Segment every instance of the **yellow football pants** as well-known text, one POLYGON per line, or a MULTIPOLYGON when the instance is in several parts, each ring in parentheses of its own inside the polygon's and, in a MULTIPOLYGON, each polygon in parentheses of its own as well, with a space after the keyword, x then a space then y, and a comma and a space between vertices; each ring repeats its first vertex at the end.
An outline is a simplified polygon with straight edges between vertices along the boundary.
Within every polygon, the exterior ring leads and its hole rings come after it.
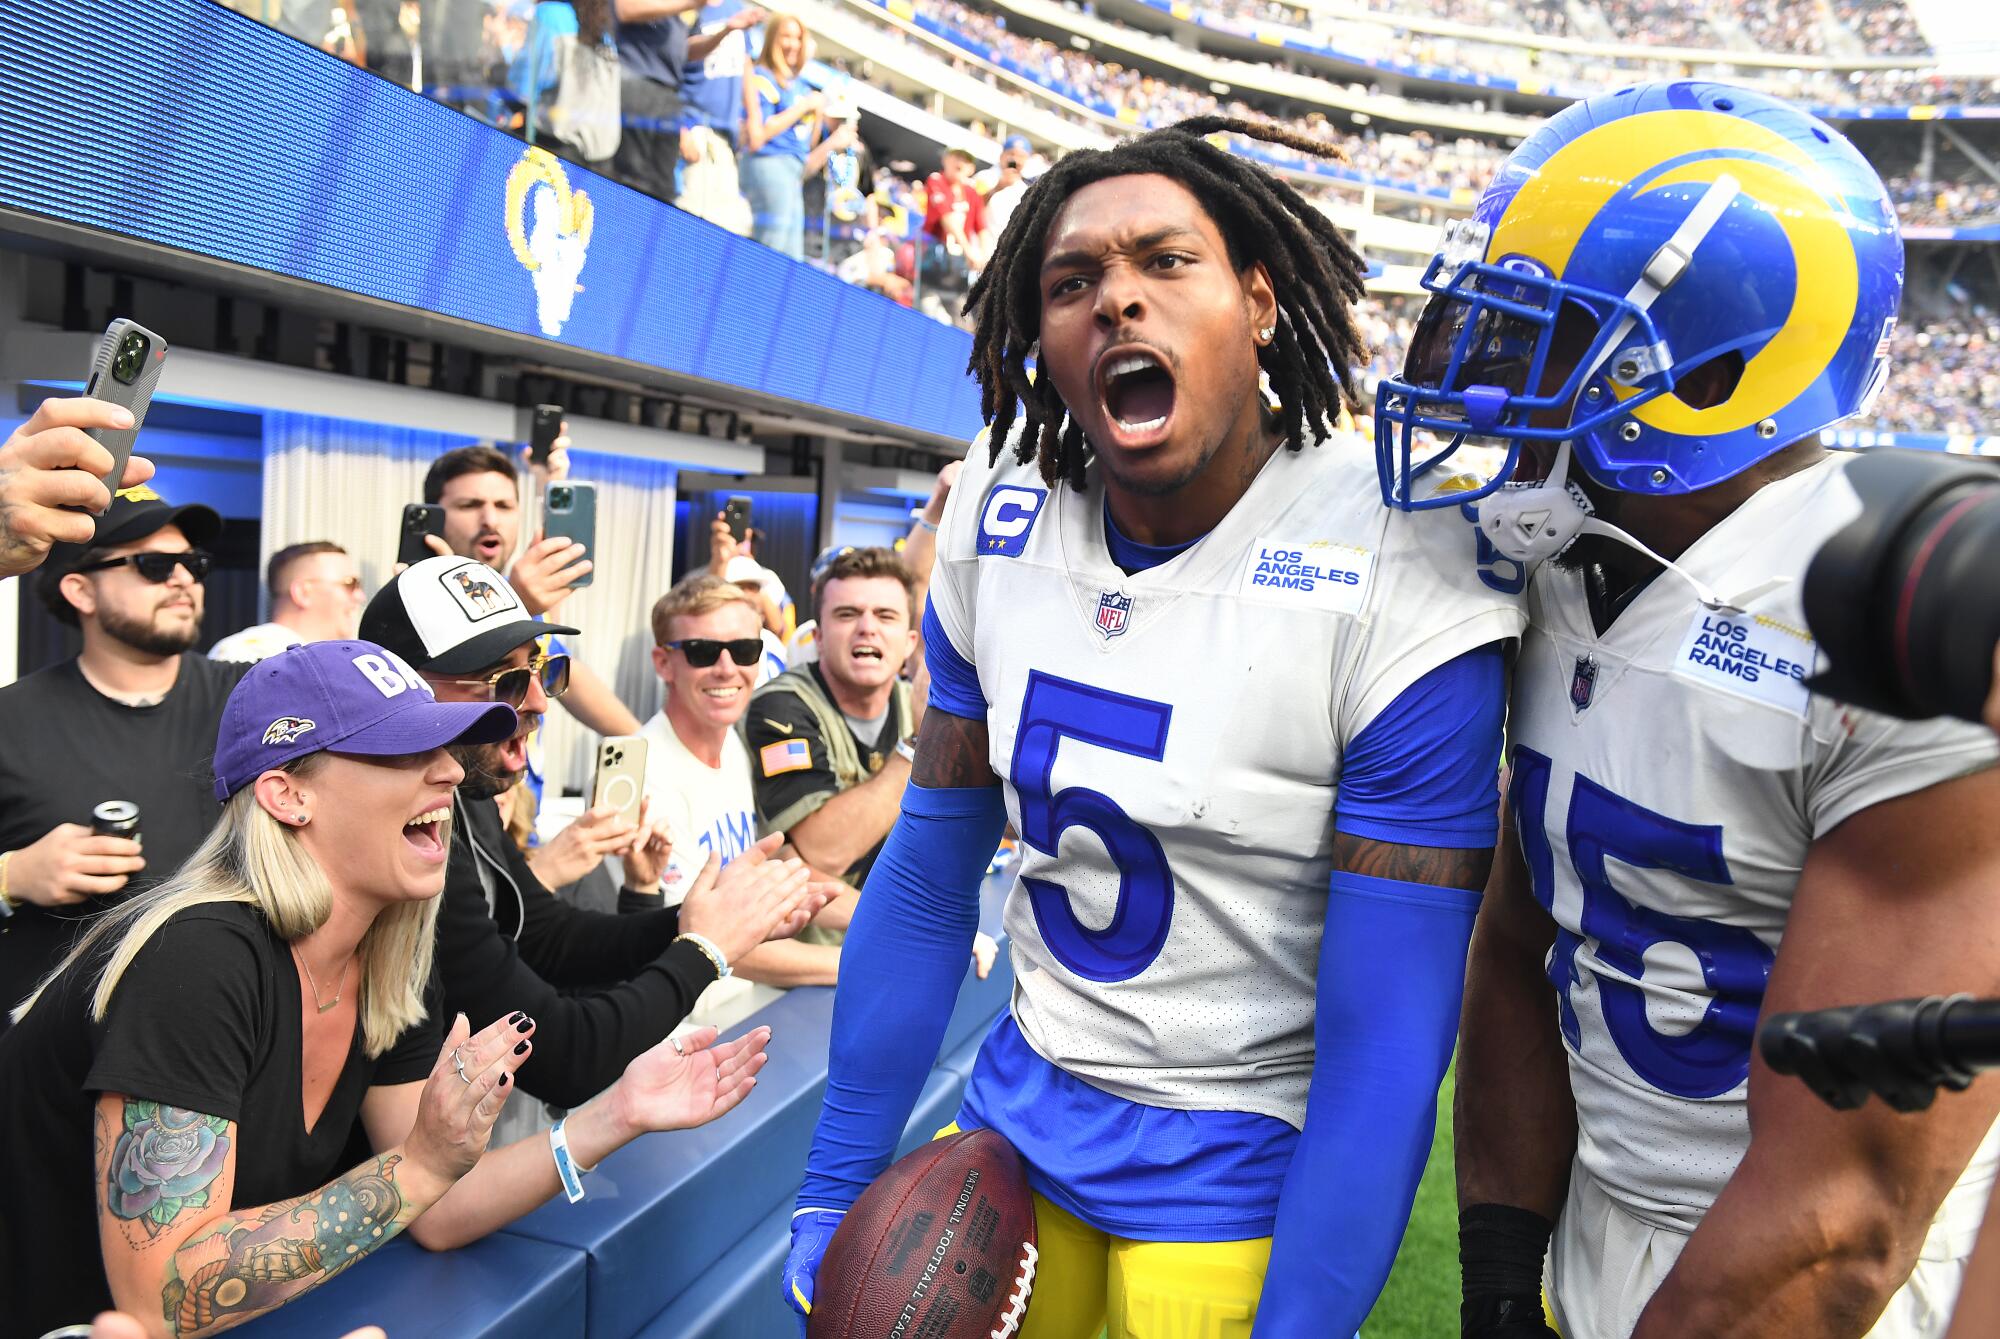
MULTIPOLYGON (((1271 1238, 1206 1243, 1137 1241, 1111 1235, 1090 1226, 1037 1193, 1034 1197, 1038 1256, 1037 1273, 1020 1339, 1191 1339, 1248 1339, 1269 1261, 1271 1238)), ((955 1123, 939 1132, 939 1137, 959 1132, 955 1123)))

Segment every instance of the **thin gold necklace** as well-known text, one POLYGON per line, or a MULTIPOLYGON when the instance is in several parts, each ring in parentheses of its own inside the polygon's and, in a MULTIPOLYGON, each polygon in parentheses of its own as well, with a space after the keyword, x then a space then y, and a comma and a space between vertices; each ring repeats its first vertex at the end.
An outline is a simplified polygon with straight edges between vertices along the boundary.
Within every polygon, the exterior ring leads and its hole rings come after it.
POLYGON ((335 994, 331 1000, 321 1004, 315 980, 309 965, 294 944, 291 949, 297 963, 306 974, 308 982, 318 1013, 322 1015, 337 1006, 341 1000, 346 968, 353 960, 354 956, 351 952, 349 959, 343 962, 335 994))

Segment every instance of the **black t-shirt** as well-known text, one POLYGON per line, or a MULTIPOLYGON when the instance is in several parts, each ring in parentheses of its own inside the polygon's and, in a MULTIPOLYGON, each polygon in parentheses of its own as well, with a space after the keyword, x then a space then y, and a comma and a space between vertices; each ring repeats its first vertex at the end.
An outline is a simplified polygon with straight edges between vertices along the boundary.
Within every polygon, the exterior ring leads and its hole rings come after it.
POLYGON ((340 1160, 368 1087, 425 1080, 443 1042, 435 994, 425 1022, 409 1030, 380 1059, 368 1060, 358 1022, 348 1057, 314 1129, 303 1128, 300 986, 292 953, 253 906, 218 902, 183 911, 158 930, 127 967, 102 1024, 88 1019, 89 999, 103 955, 95 953, 62 975, 17 1026, 0 1038, 0 1205, 0 1336, 37 1335, 64 1324, 85 1322, 112 1303, 98 1239, 92 1109, 99 1092, 115 1092, 237 1122, 233 1206, 259 1206, 304 1195, 349 1169, 340 1160))
MULTIPOLYGON (((220 813, 213 791, 212 758, 224 703, 249 666, 183 654, 176 684, 157 705, 131 708, 96 691, 72 659, 0 689, 0 852, 27 847, 64 822, 90 825, 92 810, 105 800, 128 800, 139 806, 146 867, 131 879, 121 897, 158 883, 175 872, 206 836, 220 813)), ((97 898, 58 911, 20 905, 12 917, 0 918, 0 998, 9 1009, 62 959, 81 923, 115 899, 97 898)))
MULTIPOLYGON (((804 812, 812 812, 841 791, 816 713, 793 691, 762 691, 753 699, 744 721, 745 736, 753 757, 753 791, 760 825, 806 801, 818 801, 804 812), (784 747, 794 740, 806 744, 804 758, 784 747)), ((864 740, 848 731, 870 776, 878 772, 897 746, 897 713, 891 705, 874 740, 864 740)), ((880 841, 843 876, 857 888, 863 883, 882 845, 880 841)), ((809 667, 823 694, 832 699, 817 665, 809 667)))

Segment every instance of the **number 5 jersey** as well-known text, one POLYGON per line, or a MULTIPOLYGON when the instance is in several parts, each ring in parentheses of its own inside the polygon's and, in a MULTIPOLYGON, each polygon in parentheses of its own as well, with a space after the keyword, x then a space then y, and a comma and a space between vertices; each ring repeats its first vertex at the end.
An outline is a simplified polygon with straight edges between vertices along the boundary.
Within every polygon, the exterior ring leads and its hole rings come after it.
POLYGON ((1025 858, 1004 912, 1017 973, 1012 1019, 1037 1055, 1107 1094, 1156 1108, 1259 1113, 1300 1129, 1313 1062, 1314 983, 1331 866, 1334 803, 1346 745, 1408 686, 1459 655, 1521 634, 1517 569, 1480 570, 1477 532, 1455 509, 1406 515, 1382 508, 1370 452, 1344 433, 1302 450, 1279 449, 1223 521, 1194 544, 1162 564, 1128 575, 1109 554, 1103 484, 1094 463, 1084 490, 1048 485, 1008 450, 989 468, 984 437, 974 443, 943 523, 930 595, 937 624, 975 673, 986 707, 991 759, 1025 858))
MULTIPOLYGON (((1784 578, 1737 616, 1703 608, 1685 581, 1662 573, 1598 636, 1579 572, 1544 566, 1529 585, 1530 630, 1517 665, 1510 723, 1513 769, 1509 792, 1536 898, 1559 925, 1549 963, 1579 1116, 1578 1162, 1628 1212, 1655 1226, 1690 1234, 1749 1147, 1747 1085, 1756 1016, 1811 843, 1863 808, 1994 764, 1997 743, 1987 730, 1954 721, 1903 722, 1808 693, 1816 649, 1801 614, 1800 579, 1821 542, 1859 513, 1842 457, 1832 457, 1760 490, 1686 552, 1681 564, 1728 599, 1784 578)), ((1993 1162, 1991 1138, 1947 1204, 1966 1201, 1975 1227, 1993 1162)))

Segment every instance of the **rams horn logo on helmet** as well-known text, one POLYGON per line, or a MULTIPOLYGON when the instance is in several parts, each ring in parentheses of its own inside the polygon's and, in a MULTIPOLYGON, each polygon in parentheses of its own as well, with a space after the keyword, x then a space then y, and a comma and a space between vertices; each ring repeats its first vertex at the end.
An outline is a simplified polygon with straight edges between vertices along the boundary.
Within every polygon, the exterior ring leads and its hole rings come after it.
POLYGON ((318 728, 312 719, 284 716, 271 722, 264 733, 262 742, 267 746, 286 745, 296 742, 302 735, 318 728))

